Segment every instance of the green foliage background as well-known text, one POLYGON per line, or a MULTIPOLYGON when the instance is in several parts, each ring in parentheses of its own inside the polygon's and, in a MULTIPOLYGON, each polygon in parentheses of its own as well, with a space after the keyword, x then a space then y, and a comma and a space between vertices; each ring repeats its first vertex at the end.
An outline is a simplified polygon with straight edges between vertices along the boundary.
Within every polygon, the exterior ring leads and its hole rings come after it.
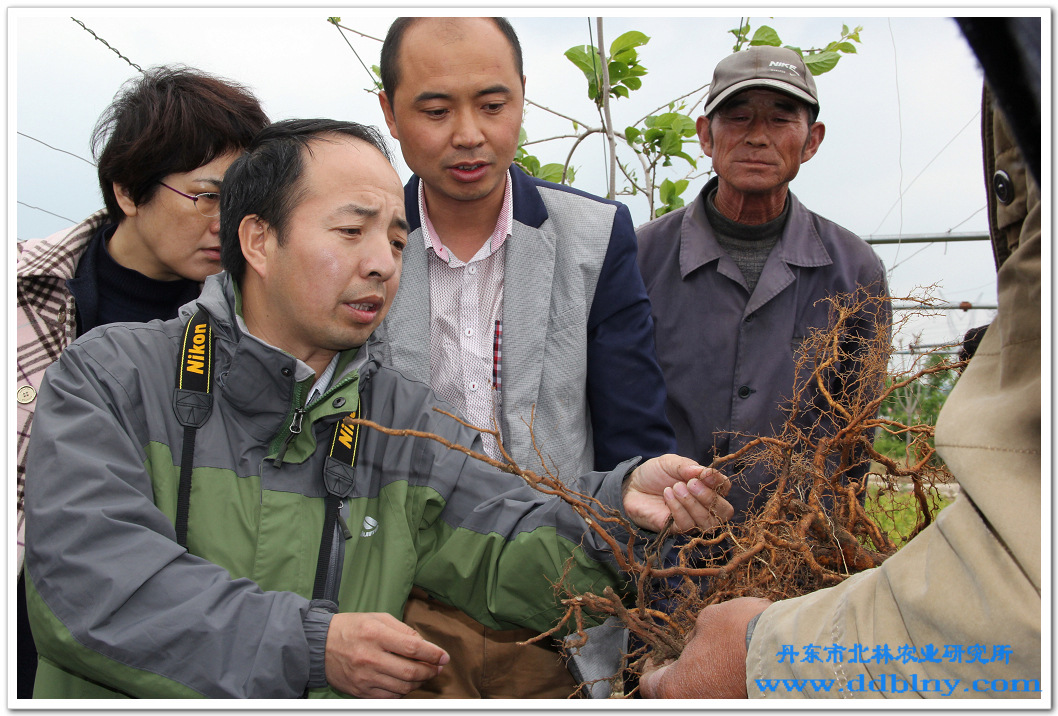
MULTIPOLYGON (((866 510, 882 531, 887 534, 899 547, 903 545, 918 523, 919 519, 919 504, 911 492, 890 492, 874 487, 869 487, 866 510)), ((934 495, 931 501, 931 514, 933 518, 945 507, 953 501, 939 495, 934 495)))
MULTIPOLYGON (((957 379, 957 374, 954 369, 925 376, 910 385, 895 390, 881 407, 880 412, 882 416, 907 425, 916 424, 924 424, 935 425, 940 412, 957 379)), ((895 460, 905 460, 907 447, 904 437, 880 431, 875 440, 875 449, 895 460)), ((934 366, 943 362, 946 358, 938 353, 928 357, 926 366, 934 366)), ((931 447, 934 442, 930 439, 931 447)))

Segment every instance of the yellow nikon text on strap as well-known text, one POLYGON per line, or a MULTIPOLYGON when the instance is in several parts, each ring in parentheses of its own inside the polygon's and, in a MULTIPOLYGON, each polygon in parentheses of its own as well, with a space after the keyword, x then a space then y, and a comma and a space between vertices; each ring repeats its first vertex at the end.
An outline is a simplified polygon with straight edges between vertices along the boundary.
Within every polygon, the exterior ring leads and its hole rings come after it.
POLYGON ((205 312, 199 311, 188 323, 185 329, 183 342, 182 359, 178 388, 182 390, 189 390, 206 393, 210 393, 210 381, 212 369, 212 355, 213 341, 212 330, 205 312))

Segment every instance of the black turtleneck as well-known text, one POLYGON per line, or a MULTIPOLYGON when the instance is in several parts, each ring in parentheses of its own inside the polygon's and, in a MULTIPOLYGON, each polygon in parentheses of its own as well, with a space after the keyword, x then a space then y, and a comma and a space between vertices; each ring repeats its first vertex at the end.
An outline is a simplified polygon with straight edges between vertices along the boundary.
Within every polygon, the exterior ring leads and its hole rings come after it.
POLYGON ((163 281, 150 278, 134 270, 121 266, 108 254, 107 243, 116 229, 116 224, 103 227, 92 237, 77 267, 74 278, 67 280, 67 286, 75 298, 78 336, 98 326, 116 322, 144 322, 156 319, 169 319, 175 317, 180 306, 196 298, 200 292, 200 283, 187 279, 163 281))

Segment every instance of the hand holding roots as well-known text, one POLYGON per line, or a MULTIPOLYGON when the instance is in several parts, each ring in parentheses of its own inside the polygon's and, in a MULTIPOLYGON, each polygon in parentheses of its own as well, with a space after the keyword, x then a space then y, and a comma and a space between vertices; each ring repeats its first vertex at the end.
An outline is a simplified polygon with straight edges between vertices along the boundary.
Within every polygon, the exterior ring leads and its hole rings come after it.
MULTIPOLYGON (((892 393, 935 373, 963 366, 958 362, 917 360, 904 370, 890 373, 891 338, 887 329, 850 341, 851 325, 866 312, 886 310, 889 298, 862 293, 829 298, 829 328, 815 331, 804 340, 795 358, 799 378, 786 405, 787 420, 777 435, 755 437, 734 453, 716 458, 710 466, 724 471, 737 464, 733 480, 752 466, 765 466, 774 479, 762 489, 757 509, 744 520, 680 540, 675 566, 661 564, 667 529, 637 557, 633 537, 620 544, 605 527, 624 522, 618 512, 566 486, 533 441, 543 471, 539 474, 516 465, 504 448, 497 428, 483 429, 446 414, 470 428, 496 436, 504 460, 496 460, 430 433, 389 429, 366 420, 351 420, 389 434, 427 437, 522 478, 533 487, 567 502, 612 549, 619 568, 629 575, 629 590, 622 596, 607 588, 600 594, 568 594, 561 579, 555 588, 567 610, 555 628, 532 641, 568 632, 576 635, 565 643, 570 650, 584 645, 587 625, 615 615, 643 646, 626 655, 630 670, 639 674, 648 658, 658 662, 678 657, 701 609, 742 595, 784 600, 836 584, 853 574, 879 565, 900 546, 865 511, 866 478, 859 478, 864 464, 873 460, 883 490, 893 491, 898 483, 909 486, 919 508, 917 524, 899 541, 904 542, 929 525, 936 498, 935 485, 952 479, 932 447, 933 425, 907 425, 880 415, 879 408, 892 393), (898 461, 876 451, 872 443, 878 430, 906 438, 906 459, 898 461), (835 372, 857 365, 856 375, 834 381, 835 372), (664 586, 663 578, 676 578, 677 588, 664 586), (667 600, 667 610, 658 609, 660 600, 667 600)), ((931 299, 907 298, 920 304, 923 312, 930 311, 931 299)), ((918 314, 908 311, 896 326, 918 314)), ((635 526, 623 524, 629 535, 636 535, 635 526)))

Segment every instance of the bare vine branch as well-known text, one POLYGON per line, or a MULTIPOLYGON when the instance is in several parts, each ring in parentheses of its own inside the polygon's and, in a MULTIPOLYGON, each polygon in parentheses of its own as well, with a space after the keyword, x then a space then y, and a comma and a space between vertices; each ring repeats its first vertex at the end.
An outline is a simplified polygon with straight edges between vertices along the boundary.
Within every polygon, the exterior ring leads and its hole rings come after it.
MULTIPOLYGON (((708 88, 711 83, 706 84, 677 97, 671 100, 667 103, 657 108, 635 121, 632 126, 642 124, 647 118, 667 109, 671 105, 676 103, 683 99, 708 88)), ((691 111, 704 100, 707 93, 690 107, 691 111)))
MULTIPOLYGON (((539 104, 533 101, 529 98, 525 96, 525 102, 531 105, 557 116, 575 123, 579 126, 588 127, 587 123, 581 121, 547 107, 539 104)), ((601 129, 597 131, 601 131, 601 129)))

